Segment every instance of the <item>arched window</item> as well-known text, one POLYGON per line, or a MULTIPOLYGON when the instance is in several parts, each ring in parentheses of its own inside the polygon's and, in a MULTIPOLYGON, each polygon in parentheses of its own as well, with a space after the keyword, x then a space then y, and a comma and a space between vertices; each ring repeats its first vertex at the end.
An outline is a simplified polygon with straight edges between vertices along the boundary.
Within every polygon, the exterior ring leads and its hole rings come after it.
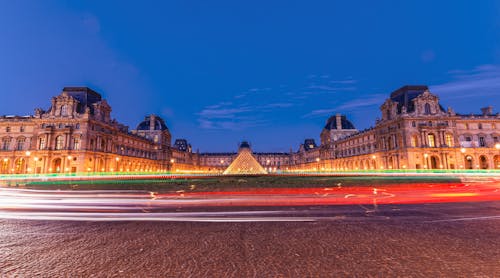
POLYGON ((68 114, 68 106, 66 105, 62 105, 61 108, 60 115, 63 116, 67 116, 68 114))
POLYGON ((56 150, 60 150, 63 149, 64 145, 64 137, 60 135, 56 137, 56 144, 55 148, 56 150))
POLYGON ((386 117, 389 121, 391 118, 391 111, 388 109, 386 112, 386 117))
POLYGON ((445 136, 446 144, 448 147, 452 147, 454 146, 454 142, 453 137, 451 134, 446 134, 445 136))
POLYGON ((11 138, 7 137, 5 138, 3 138, 2 141, 2 150, 9 150, 11 141, 11 138))
POLYGON ((23 137, 19 138, 17 140, 17 150, 23 150, 24 148, 25 142, 25 138, 23 137))
POLYGON ((427 135, 428 139, 428 146, 431 147, 436 147, 435 139, 435 135, 433 134, 429 134, 427 135))
POLYGON ((425 113, 426 115, 430 115, 431 113, 431 108, 429 103, 426 103, 424 107, 425 113))

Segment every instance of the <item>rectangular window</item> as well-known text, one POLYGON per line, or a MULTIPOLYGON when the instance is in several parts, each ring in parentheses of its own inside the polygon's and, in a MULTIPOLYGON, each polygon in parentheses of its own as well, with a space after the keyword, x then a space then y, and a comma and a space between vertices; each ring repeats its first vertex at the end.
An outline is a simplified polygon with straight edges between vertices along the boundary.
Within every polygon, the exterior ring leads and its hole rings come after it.
POLYGON ((411 139, 411 147, 416 147, 417 145, 417 140, 415 136, 412 136, 411 139))
POLYGON ((40 138, 39 141, 39 149, 41 150, 45 149, 46 145, 46 139, 44 138, 40 138))
POLYGON ((80 150, 80 138, 74 138, 73 146, 73 150, 80 150))
POLYGON ((446 145, 449 147, 453 147, 454 144, 452 135, 450 134, 446 134, 445 138, 446 140, 446 145))
POLYGON ((435 147, 435 138, 433 134, 428 134, 428 143, 429 147, 435 147))
POLYGON ((471 137, 467 136, 466 138, 465 136, 465 140, 468 142, 471 142, 472 141, 471 137))
POLYGON ((485 141, 484 137, 479 137, 479 146, 481 147, 485 147, 485 141))

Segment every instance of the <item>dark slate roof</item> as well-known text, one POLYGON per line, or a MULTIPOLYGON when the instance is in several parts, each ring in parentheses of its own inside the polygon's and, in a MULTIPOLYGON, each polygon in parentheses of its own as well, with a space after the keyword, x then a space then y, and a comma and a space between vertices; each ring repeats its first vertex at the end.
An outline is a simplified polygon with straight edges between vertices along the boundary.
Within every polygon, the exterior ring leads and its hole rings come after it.
MULTIPOLYGON (((413 100, 414 99, 423 93, 428 90, 428 86, 424 85, 407 85, 398 89, 391 93, 390 98, 393 101, 398 103, 397 109, 397 113, 400 114, 402 110, 402 107, 406 107, 406 112, 410 113, 415 111, 415 108, 413 100)), ((445 110, 440 104, 440 108, 443 112, 445 110)))
POLYGON ((317 147, 317 146, 314 139, 305 139, 304 144, 304 149, 307 151, 311 149, 313 149, 317 147))
MULTIPOLYGON (((154 125, 154 130, 168 130, 168 128, 165 123, 163 119, 157 116, 155 116, 154 125)), ((137 126, 137 130, 150 130, 150 120, 151 116, 146 116, 144 120, 137 126)))
MULTIPOLYGON (((329 130, 335 129, 339 129, 339 127, 337 125, 336 116, 333 116, 328 119, 324 129, 329 130)), ((354 125, 347 119, 345 115, 342 115, 341 118, 341 125, 342 129, 355 129, 354 125)))
POLYGON ((62 92, 66 92, 70 96, 79 101, 79 105, 77 107, 77 113, 84 113, 86 107, 90 108, 92 114, 94 113, 92 104, 102 101, 102 96, 98 93, 91 89, 87 87, 64 87, 62 92))
POLYGON ((181 151, 186 151, 188 147, 188 143, 186 139, 176 139, 174 145, 175 148, 181 151))

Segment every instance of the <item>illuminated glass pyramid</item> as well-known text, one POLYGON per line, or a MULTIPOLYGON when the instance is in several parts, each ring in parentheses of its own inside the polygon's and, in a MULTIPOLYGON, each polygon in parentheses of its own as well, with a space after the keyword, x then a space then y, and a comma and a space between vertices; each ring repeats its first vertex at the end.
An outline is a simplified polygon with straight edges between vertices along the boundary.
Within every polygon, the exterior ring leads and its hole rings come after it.
POLYGON ((253 155, 248 142, 241 142, 239 150, 238 155, 234 161, 230 164, 223 174, 228 175, 250 175, 263 174, 267 174, 267 172, 258 162, 253 155))

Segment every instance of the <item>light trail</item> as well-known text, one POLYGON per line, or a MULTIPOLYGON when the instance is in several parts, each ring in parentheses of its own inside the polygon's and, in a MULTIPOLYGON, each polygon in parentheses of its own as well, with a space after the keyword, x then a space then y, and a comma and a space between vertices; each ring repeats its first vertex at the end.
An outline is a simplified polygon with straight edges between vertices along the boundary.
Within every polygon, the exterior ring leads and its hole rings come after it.
POLYGON ((364 186, 339 187, 287 188, 273 188, 247 189, 235 191, 183 192, 161 193, 148 191, 132 190, 44 190, 9 188, 0 188, 0 218, 9 219, 70 220, 86 221, 201 221, 224 222, 259 221, 317 221, 325 217, 297 216, 297 214, 308 214, 306 209, 290 212, 279 208, 284 207, 328 206, 345 205, 362 205, 409 204, 463 202, 500 201, 500 181, 496 178, 477 178, 461 183, 423 183, 393 184, 374 187, 364 186), (261 210, 275 206, 276 210, 261 210), (219 210, 214 212, 209 210, 219 210))

